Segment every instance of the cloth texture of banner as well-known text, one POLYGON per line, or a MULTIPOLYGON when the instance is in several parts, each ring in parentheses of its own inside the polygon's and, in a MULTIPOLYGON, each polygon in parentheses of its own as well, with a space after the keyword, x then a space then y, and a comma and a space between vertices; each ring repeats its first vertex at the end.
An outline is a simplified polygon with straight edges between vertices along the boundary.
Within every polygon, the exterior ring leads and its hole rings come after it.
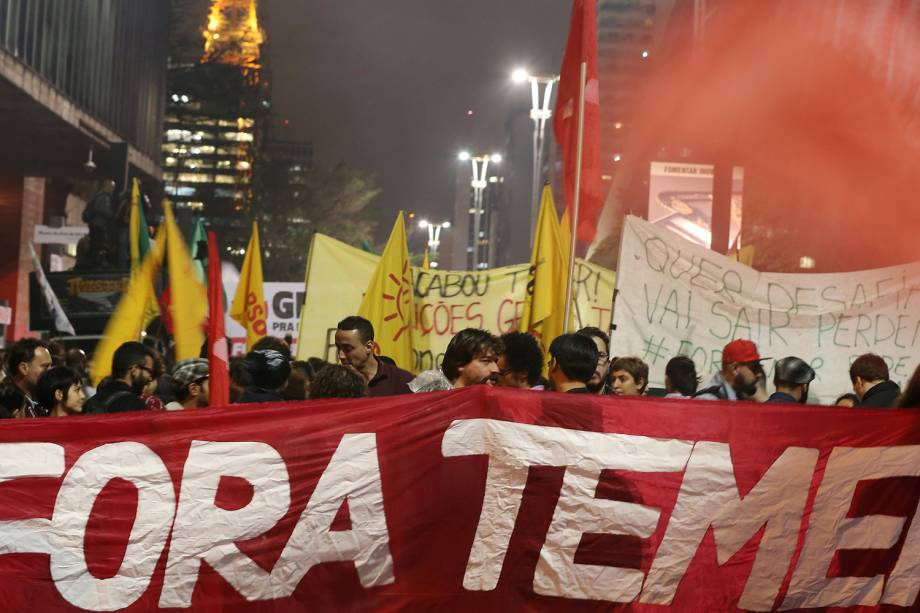
POLYGON ((664 366, 670 358, 681 353, 692 358, 705 382, 721 368, 721 349, 732 339, 745 338, 756 342, 760 355, 775 358, 763 362, 768 382, 772 383, 774 360, 794 355, 808 362, 818 375, 809 390, 809 398, 827 403, 852 388, 848 375, 850 363, 862 353, 876 353, 886 360, 892 380, 904 385, 917 366, 920 350, 920 263, 871 270, 828 274, 761 273, 635 217, 628 217, 624 228, 614 313, 616 329, 613 341, 619 355, 636 355, 650 365, 650 385, 663 388, 664 366))
MULTIPOLYGON (((416 372, 437 368, 448 343, 454 334, 467 327, 481 328, 500 334, 517 330, 524 311, 529 265, 521 264, 481 271, 458 271, 412 268, 415 313, 412 340, 414 364, 398 364, 402 368, 416 372)), ((335 362, 334 330, 338 321, 356 312, 380 257, 317 233, 312 244, 306 280, 306 294, 301 311, 296 355, 299 360, 315 356, 335 362)), ((609 328, 615 273, 583 260, 576 260, 574 281, 574 328, 590 325, 605 330, 609 328)))
POLYGON ((916 412, 575 396, 475 386, 441 393, 122 415, 13 421, 0 430, 0 608, 5 611, 105 610, 337 611, 424 610, 658 611, 801 610, 828 607, 899 610, 915 606, 920 585, 920 521, 916 518, 920 486, 920 428, 916 412))

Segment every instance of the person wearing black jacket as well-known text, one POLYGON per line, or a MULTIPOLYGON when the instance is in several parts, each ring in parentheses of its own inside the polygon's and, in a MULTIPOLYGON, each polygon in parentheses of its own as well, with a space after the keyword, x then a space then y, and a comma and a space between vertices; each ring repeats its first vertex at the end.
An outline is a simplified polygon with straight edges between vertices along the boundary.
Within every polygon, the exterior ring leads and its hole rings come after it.
POLYGON ((883 358, 877 355, 869 353, 859 356, 852 364, 849 372, 854 391, 860 400, 856 408, 880 408, 884 409, 896 407, 901 393, 899 386, 890 380, 888 367, 883 358))
POLYGON ((83 413, 96 414, 146 410, 146 404, 141 395, 146 385, 153 379, 155 363, 152 350, 141 343, 132 341, 122 344, 114 353, 112 361, 112 375, 101 382, 95 395, 86 402, 83 408, 83 413))

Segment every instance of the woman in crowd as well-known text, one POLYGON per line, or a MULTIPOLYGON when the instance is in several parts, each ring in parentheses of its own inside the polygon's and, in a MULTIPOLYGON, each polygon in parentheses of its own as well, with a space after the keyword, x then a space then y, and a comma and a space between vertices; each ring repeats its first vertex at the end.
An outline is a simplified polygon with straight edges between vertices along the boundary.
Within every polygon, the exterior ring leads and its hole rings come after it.
POLYGON ((65 366, 56 366, 45 372, 40 378, 37 384, 36 400, 45 408, 51 417, 59 417, 77 414, 81 413, 83 405, 86 399, 83 389, 83 383, 79 373, 65 366))

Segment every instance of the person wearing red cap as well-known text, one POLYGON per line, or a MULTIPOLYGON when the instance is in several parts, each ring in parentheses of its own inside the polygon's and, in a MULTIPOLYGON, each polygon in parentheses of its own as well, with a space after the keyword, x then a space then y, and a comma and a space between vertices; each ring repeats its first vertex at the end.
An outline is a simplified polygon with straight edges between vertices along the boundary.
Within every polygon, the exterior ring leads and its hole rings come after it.
POLYGON ((697 393, 694 398, 709 400, 753 400, 758 393, 759 383, 765 376, 761 361, 768 358, 762 358, 759 354, 755 343, 745 339, 734 339, 723 348, 721 371, 715 375, 709 386, 697 393))

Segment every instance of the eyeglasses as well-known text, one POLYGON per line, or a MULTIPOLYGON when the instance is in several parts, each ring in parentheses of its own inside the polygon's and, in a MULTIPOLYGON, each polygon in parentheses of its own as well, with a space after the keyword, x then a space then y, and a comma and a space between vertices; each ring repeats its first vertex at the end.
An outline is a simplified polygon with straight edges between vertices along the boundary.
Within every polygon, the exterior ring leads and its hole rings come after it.
POLYGON ((607 353, 603 352, 599 352, 598 357, 598 362, 605 361, 609 360, 609 356, 607 353))

